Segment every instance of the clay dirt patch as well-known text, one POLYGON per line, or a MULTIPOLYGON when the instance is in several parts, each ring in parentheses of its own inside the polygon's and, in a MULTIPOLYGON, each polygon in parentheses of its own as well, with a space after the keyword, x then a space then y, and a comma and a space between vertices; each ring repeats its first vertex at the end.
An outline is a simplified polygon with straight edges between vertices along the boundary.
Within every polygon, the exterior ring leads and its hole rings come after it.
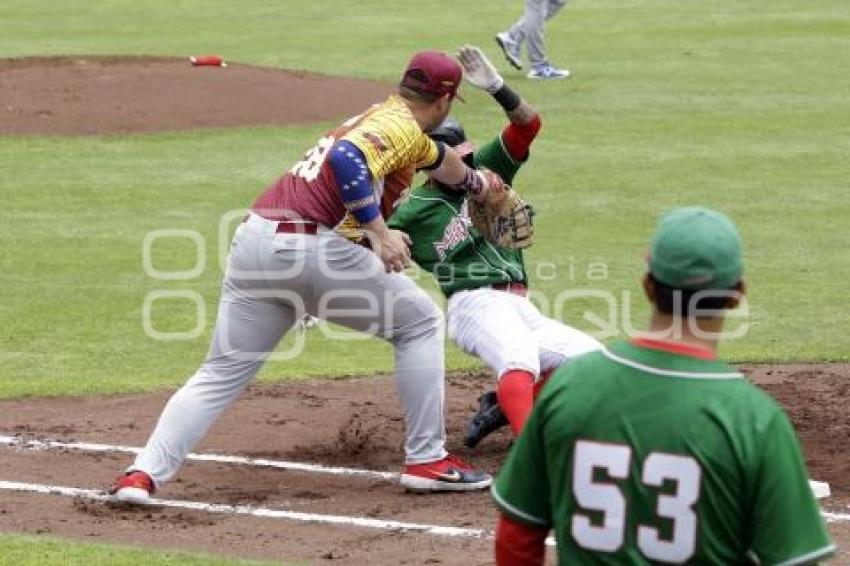
MULTIPOLYGON (((0 532, 45 533, 88 540, 322 564, 331 561, 349 564, 393 565, 404 564, 492 564, 492 541, 484 539, 458 538, 340 525, 326 525, 175 509, 126 507, 56 496, 4 491, 0 493, 0 532)), ((402 459, 403 421, 391 377, 357 379, 296 381, 272 385, 255 384, 214 426, 195 451, 398 472, 402 459)), ((190 460, 177 477, 157 494, 160 498, 263 507, 289 511, 491 530, 496 513, 487 493, 409 495, 393 480, 371 477, 341 476, 190 460)), ((811 477, 831 484, 834 496, 822 502, 826 510, 847 514, 850 501, 850 469, 847 456, 847 439, 850 432, 850 364, 745 366, 741 369, 777 399, 791 416, 803 444, 811 477)), ((0 434, 142 447, 170 392, 142 395, 25 399, 0 402, 0 434)), ((0 445, 0 480, 103 490, 132 459, 131 454, 69 450, 23 450, 0 445)), ((494 474, 510 449, 510 437, 504 428, 471 452, 461 445, 463 430, 481 392, 494 386, 490 375, 474 372, 451 375, 447 385, 447 422, 449 449, 494 474)), ((850 522, 829 525, 840 549, 850 545, 850 522)), ((835 563, 847 563, 850 557, 843 549, 835 563)))
POLYGON ((127 57, 76 57, 0 59, 0 134, 83 135, 122 134, 249 126, 282 126, 336 119, 361 112, 371 104, 382 100, 393 90, 392 86, 372 81, 232 63, 225 67, 192 67, 185 58, 127 57))

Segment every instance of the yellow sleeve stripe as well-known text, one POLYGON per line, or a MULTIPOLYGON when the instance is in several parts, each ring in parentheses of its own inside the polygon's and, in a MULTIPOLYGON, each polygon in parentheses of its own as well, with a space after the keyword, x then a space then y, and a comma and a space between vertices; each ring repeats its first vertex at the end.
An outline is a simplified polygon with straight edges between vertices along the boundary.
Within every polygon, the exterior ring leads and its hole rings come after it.
POLYGON ((352 201, 346 202, 345 206, 347 210, 352 211, 363 209, 375 204, 376 200, 373 194, 369 196, 359 199, 352 201))

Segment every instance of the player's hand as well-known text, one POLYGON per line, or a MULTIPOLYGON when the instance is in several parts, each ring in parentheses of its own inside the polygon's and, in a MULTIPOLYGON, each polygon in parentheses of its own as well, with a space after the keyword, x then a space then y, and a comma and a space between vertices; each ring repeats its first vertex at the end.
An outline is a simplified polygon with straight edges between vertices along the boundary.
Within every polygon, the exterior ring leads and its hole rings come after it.
POLYGON ((464 70, 467 81, 475 87, 486 91, 491 94, 497 92, 504 84, 504 80, 495 67, 484 54, 479 47, 470 45, 465 45, 459 49, 458 59, 464 70))
POLYGON ((373 251, 378 255, 385 266, 387 272, 400 272, 410 265, 410 247, 412 242, 407 233, 398 230, 388 229, 386 231, 375 234, 370 237, 373 251))
POLYGON ((472 195, 473 199, 481 203, 501 202, 505 197, 505 192, 509 188, 498 174, 487 169, 480 169, 475 172, 482 180, 482 190, 477 193, 472 195))

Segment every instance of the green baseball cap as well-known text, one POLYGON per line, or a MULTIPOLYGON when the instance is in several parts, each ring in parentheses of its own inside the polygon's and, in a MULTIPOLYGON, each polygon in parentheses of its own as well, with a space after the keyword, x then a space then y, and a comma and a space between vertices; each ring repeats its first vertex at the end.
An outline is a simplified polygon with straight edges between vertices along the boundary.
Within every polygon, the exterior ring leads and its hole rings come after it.
POLYGON ((686 290, 725 289, 733 287, 741 278, 743 270, 741 244, 741 238, 733 222, 724 214, 702 207, 684 207, 671 210, 664 214, 658 224, 652 238, 649 256, 649 271, 656 280, 672 288, 686 290))

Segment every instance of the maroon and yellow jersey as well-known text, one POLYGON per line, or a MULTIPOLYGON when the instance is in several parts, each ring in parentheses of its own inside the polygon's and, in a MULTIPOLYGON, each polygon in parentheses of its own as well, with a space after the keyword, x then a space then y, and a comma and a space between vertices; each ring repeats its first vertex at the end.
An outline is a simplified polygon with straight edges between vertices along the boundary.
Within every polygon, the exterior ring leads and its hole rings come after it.
POLYGON ((358 147, 363 153, 373 180, 373 189, 381 202, 382 214, 388 215, 403 189, 409 185, 416 169, 433 165, 439 157, 438 147, 421 129, 405 103, 398 96, 392 95, 384 102, 373 106, 361 115, 355 116, 329 132, 298 162, 256 200, 252 207, 255 212, 269 219, 306 219, 331 227, 339 225, 347 214, 332 171, 326 160, 328 152, 335 142, 344 139, 358 147))

